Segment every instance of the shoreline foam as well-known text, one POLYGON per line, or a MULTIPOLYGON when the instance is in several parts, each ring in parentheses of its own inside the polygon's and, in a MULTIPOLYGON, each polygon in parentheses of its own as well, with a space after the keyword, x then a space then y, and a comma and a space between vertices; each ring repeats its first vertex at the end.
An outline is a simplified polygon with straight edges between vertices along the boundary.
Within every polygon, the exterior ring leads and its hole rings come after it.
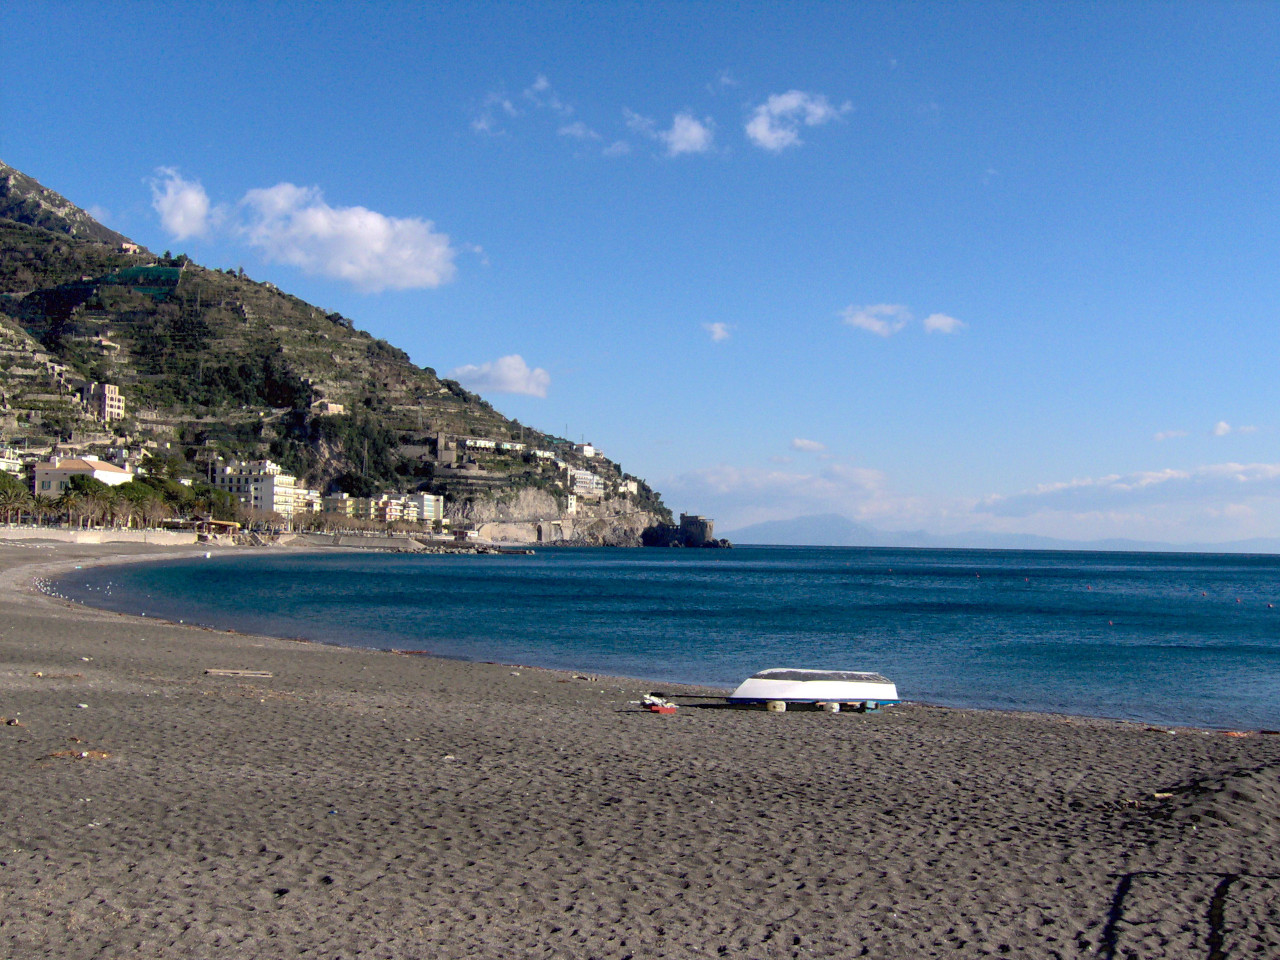
MULTIPOLYGON (((881 715, 781 714, 684 706, 670 718, 640 712, 630 704, 648 688, 634 681, 289 641, 166 623, 77 606, 22 590, 34 550, 0 545, 0 716, 0 762, 9 788, 0 816, 0 954, 13 957, 262 956, 602 957, 983 956, 1207 956, 1212 942, 1229 954, 1268 951, 1277 939, 1280 738, 1158 731, 1120 722, 907 705, 881 715), (262 670, 268 678, 207 676, 207 668, 262 670)), ((73 564, 138 553, 60 545, 47 563, 73 564)))

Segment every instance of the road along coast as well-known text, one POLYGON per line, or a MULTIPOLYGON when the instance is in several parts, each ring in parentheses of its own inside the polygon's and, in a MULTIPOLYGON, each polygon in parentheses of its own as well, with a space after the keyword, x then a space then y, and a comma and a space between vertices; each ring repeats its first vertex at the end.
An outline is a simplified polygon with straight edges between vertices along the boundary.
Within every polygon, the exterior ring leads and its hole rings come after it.
POLYGON ((184 626, 78 607, 41 593, 32 582, 75 565, 192 555, 191 546, 0 543, 0 768, 7 791, 0 813, 0 956, 15 957, 231 956, 652 958, 657 957, 1201 957, 1275 954, 1280 948, 1280 738, 910 704, 869 715, 730 710, 683 695, 709 691, 664 687, 682 707, 671 717, 642 712, 632 704, 653 685, 613 678, 321 645, 184 626))

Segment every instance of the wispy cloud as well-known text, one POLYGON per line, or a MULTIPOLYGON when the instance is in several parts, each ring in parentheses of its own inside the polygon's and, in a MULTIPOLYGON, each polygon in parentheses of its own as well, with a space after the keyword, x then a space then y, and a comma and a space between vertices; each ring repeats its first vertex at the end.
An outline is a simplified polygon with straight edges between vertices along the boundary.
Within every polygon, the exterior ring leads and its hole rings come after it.
POLYGON ((526 395, 545 398, 551 381, 549 373, 541 368, 530 368, 520 355, 509 355, 478 365, 465 365, 452 370, 447 376, 457 380, 465 386, 479 393, 502 393, 526 395))
POLYGON ((1187 436, 1188 432, 1184 430, 1170 430, 1157 432, 1153 438, 1158 442, 1162 442, 1169 439, 1173 439, 1187 436))
POLYGON ((817 441, 797 437, 792 439, 790 445, 793 450, 808 452, 822 452, 827 449, 825 445, 817 441))
POLYGON ((218 217, 205 190, 199 180, 184 179, 174 167, 158 167, 155 176, 149 180, 152 196, 152 206, 159 215, 162 227, 175 241, 205 236, 214 225, 218 217))
POLYGON ((1043 511, 1094 511, 1188 502, 1226 504, 1251 497, 1280 495, 1280 464, 1252 464, 1224 463, 1203 466, 1188 470, 1167 469, 1120 475, 1116 474, 1040 485, 1031 490, 1008 496, 992 496, 980 502, 978 511, 1001 516, 1027 516, 1043 511))
POLYGON ((473 119, 470 125, 472 130, 477 133, 492 136, 499 136, 505 132, 501 125, 501 118, 505 117, 509 119, 519 116, 520 112, 513 103, 505 94, 494 92, 486 96, 477 115, 473 119))
POLYGON ((902 330, 913 317, 906 306, 895 304, 877 304, 866 306, 851 306, 842 311, 843 320, 847 325, 887 338, 902 330))
POLYGON ((813 127, 825 124, 852 110, 852 104, 846 102, 839 107, 833 106, 826 96, 793 89, 785 93, 770 95, 764 103, 757 106, 745 127, 747 138, 759 147, 774 152, 802 145, 800 131, 801 125, 813 127))
POLYGON ((954 334, 968 326, 963 322, 946 314, 934 313, 925 318, 923 325, 926 332, 948 334, 954 334))
POLYGON ((303 271, 349 282, 366 291, 436 287, 453 279, 455 251, 448 236, 435 230, 431 220, 391 217, 359 206, 334 208, 325 202, 319 188, 282 183, 273 187, 247 191, 240 205, 246 217, 243 229, 249 243, 263 251, 269 259, 297 266, 303 271))
POLYGON ((731 327, 726 323, 722 322, 704 323, 702 328, 708 332, 712 341, 717 343, 725 341, 731 338, 731 327))
POLYGON ((1234 427, 1225 421, 1220 421, 1213 427, 1213 434, 1218 437, 1224 437, 1233 433, 1244 434, 1250 434, 1257 431, 1257 427, 1252 425, 1234 427))
POLYGON ((523 91, 522 97, 536 108, 549 110, 562 117, 566 118, 574 114, 574 107, 562 100, 553 88, 551 83, 545 75, 538 75, 533 83, 523 91))
POLYGON ((727 529, 766 520, 815 514, 838 513, 860 520, 896 522, 917 515, 918 507, 906 499, 895 496, 887 489, 884 475, 880 471, 831 462, 818 471, 784 469, 785 458, 771 459, 778 467, 746 467, 722 465, 691 471, 663 482, 663 493, 712 512, 727 529))
MULTIPOLYGON (((864 306, 849 306, 841 312, 842 321, 852 327, 886 338, 898 333, 914 321, 914 316, 907 306, 900 304, 875 304, 864 306)), ((966 329, 967 324, 960 320, 947 314, 933 313, 925 318, 922 325, 926 333, 954 334, 966 329)))
POLYGON ((628 127, 637 133, 663 143, 668 156, 674 157, 679 155, 707 153, 714 148, 714 121, 709 117, 699 120, 689 111, 678 112, 673 118, 671 126, 664 130, 658 128, 655 120, 624 108, 624 115, 628 127))
POLYGON ((558 130, 559 135, 583 141, 596 141, 602 139, 601 135, 592 129, 582 121, 574 121, 574 122, 562 125, 558 130))

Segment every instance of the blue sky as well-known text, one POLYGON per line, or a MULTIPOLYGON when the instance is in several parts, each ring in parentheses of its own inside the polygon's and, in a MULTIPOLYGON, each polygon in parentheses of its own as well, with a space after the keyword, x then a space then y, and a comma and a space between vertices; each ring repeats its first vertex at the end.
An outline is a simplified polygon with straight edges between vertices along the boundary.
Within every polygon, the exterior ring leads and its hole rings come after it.
POLYGON ((1280 535, 1280 66, 1280 3, 597 3, 593 4, 11 3, 0 42, 0 157, 154 250, 183 252, 212 267, 240 266, 406 349, 416 362, 463 380, 510 417, 596 445, 661 490, 672 509, 714 515, 721 529, 814 513, 837 513, 890 530, 1027 532, 1078 539, 1118 536, 1184 542, 1280 535))

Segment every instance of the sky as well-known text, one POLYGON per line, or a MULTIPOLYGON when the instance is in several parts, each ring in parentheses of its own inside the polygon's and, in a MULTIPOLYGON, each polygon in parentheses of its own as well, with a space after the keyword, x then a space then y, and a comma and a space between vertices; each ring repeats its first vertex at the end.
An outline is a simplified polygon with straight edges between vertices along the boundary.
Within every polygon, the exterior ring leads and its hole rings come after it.
POLYGON ((347 318, 527 424, 594 445, 660 491, 672 510, 710 515, 725 532, 756 522, 831 513, 891 531, 1029 533, 1080 540, 1123 537, 1188 544, 1280 535, 1280 3, 971 3, 258 3, 114 4, 9 0, 0 48, 0 157, 147 247, 246 272, 347 318))

